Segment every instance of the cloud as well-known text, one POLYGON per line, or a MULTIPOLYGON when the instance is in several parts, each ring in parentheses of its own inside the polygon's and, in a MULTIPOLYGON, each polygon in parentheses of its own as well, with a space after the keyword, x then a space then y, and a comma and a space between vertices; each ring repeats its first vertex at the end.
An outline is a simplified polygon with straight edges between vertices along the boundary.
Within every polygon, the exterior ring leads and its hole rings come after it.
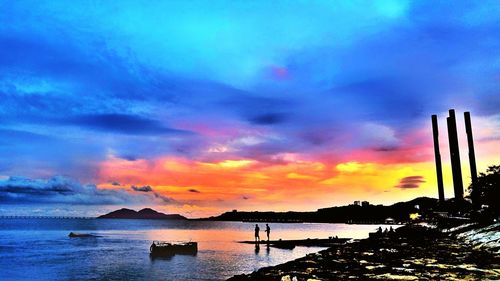
POLYGON ((251 122, 255 124, 262 125, 270 125, 279 124, 285 122, 287 119, 287 115, 286 115, 282 113, 266 113, 268 114, 264 114, 258 115, 250 119, 251 122))
POLYGON ((6 129, 1 129, 0 127, 0 136, 2 136, 1 140, 0 141, 17 141, 15 142, 23 141, 27 139, 33 140, 36 141, 54 141, 57 139, 45 135, 31 132, 27 131, 16 130, 6 129))
POLYGON ((141 193, 149 193, 155 198, 161 200, 162 203, 173 204, 179 203, 176 200, 170 197, 166 196, 154 191, 152 187, 148 185, 142 186, 138 186, 132 185, 130 188, 135 191, 141 193))
POLYGON ((147 185, 145 186, 140 186, 140 187, 132 185, 131 188, 132 190, 140 192, 151 192, 153 191, 152 187, 147 185))
POLYGON ((86 115, 71 117, 65 120, 66 123, 103 131, 108 132, 114 132, 127 134, 140 135, 173 134, 184 134, 189 132, 181 130, 174 129, 166 127, 156 120, 146 118, 138 116, 126 114, 96 114, 92 115, 86 115))
POLYGON ((130 161, 134 161, 138 160, 138 158, 132 155, 119 155, 119 159, 120 158, 130 161))
POLYGON ((156 192, 153 192, 154 197, 162 201, 161 202, 161 203, 170 204, 179 204, 181 203, 170 197, 160 194, 156 192))
POLYGON ((160 199, 161 203, 172 203, 175 201, 165 196, 157 194, 149 195, 145 194, 137 195, 130 193, 122 189, 101 189, 92 184, 82 184, 69 178, 61 176, 55 176, 48 179, 34 179, 23 177, 11 177, 0 181, 0 202, 11 204, 63 204, 86 205, 110 205, 133 204, 156 204, 160 202, 155 199, 160 199))
POLYGON ((418 188, 421 184, 426 182, 424 177, 422 176, 411 176, 400 179, 400 180, 399 184, 395 186, 395 187, 403 189, 416 188, 418 188))
POLYGON ((195 189, 189 189, 188 191, 192 193, 201 193, 199 190, 195 189))

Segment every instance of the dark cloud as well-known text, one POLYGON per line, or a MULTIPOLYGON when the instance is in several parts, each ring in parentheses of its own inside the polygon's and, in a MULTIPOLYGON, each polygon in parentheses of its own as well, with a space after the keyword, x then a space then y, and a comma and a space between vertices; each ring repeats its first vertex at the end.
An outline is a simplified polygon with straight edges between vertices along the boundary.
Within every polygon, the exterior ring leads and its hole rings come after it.
POLYGON ((138 158, 132 155, 120 155, 120 158, 124 159, 128 161, 134 161, 138 160, 138 158))
POLYGON ((379 147, 374 147, 373 150, 379 152, 390 152, 397 151, 401 148, 397 146, 381 146, 379 147))
POLYGON ((156 192, 153 192, 154 197, 161 200, 163 202, 161 203, 170 204, 178 204, 179 202, 172 198, 167 196, 162 195, 156 192))
POLYGON ((304 144, 309 145, 316 146, 320 146, 337 142, 338 144, 339 138, 338 140, 340 130, 335 126, 331 126, 329 130, 325 130, 325 129, 317 126, 311 125, 310 127, 299 132, 297 135, 298 138, 303 141, 304 144))
POLYGON ((286 114, 282 113, 269 113, 265 114, 261 114, 249 119, 249 121, 255 124, 262 125, 271 125, 278 124, 286 122, 288 118, 286 114))
POLYGON ((148 185, 144 186, 136 186, 132 185, 131 188, 132 190, 140 192, 151 192, 153 191, 152 187, 148 185))
POLYGON ((158 199, 161 200, 161 203, 172 204, 174 204, 178 202, 174 199, 170 197, 166 196, 154 191, 152 187, 148 185, 142 186, 137 186, 133 185, 132 184, 131 189, 137 192, 144 193, 148 193, 152 195, 153 197, 158 199))
POLYGON ((395 187, 404 189, 413 188, 418 188, 421 184, 425 182, 425 178, 422 176, 410 176, 401 179, 398 185, 395 186, 395 187))
POLYGON ((94 115, 86 115, 71 117, 65 120, 65 123, 108 132, 114 132, 127 134, 140 135, 171 134, 184 134, 188 133, 187 131, 179 130, 163 126, 159 121, 138 116, 123 114, 98 114, 94 115))
POLYGON ((5 180, 0 181, 0 201, 4 203, 15 204, 32 203, 30 204, 54 203, 61 203, 81 205, 104 205, 129 204, 152 203, 151 198, 146 196, 135 196, 123 190, 105 189, 100 189, 91 184, 82 184, 66 177, 56 176, 46 180, 42 179, 33 179, 22 177, 11 177, 5 180))
POLYGON ((192 193, 201 193, 199 190, 195 189, 189 189, 188 191, 192 193))
POLYGON ((167 196, 154 192, 150 186, 131 187, 136 193, 127 192, 123 189, 101 189, 92 184, 82 184, 72 179, 61 176, 55 176, 48 179, 34 179, 23 177, 9 177, 8 179, 0 181, 0 203, 13 204, 61 204, 84 205, 110 205, 133 204, 177 204, 177 201, 167 196))
POLYGON ((232 90, 228 92, 219 95, 219 101, 213 104, 220 108, 220 109, 232 114, 235 114, 239 117, 253 124, 262 125, 271 125, 284 123, 291 120, 292 115, 288 113, 289 108, 297 105, 295 101, 289 98, 281 98, 261 96, 247 92, 241 93, 237 95, 231 94, 232 90))
POLYGON ((114 181, 110 183, 114 186, 119 186, 122 184, 118 183, 120 182, 114 181))

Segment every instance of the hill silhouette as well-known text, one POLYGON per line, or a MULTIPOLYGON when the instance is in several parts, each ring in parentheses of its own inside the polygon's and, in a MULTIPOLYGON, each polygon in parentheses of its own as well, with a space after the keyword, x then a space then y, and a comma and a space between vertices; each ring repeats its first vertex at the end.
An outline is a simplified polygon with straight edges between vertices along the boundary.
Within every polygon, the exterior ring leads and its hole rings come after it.
POLYGON ((123 209, 116 210, 107 214, 99 216, 98 218, 119 219, 154 219, 177 220, 186 220, 187 218, 181 215, 177 214, 165 214, 154 210, 149 208, 147 208, 137 211, 125 208, 121 208, 123 209))
POLYGON ((338 223, 375 223, 384 222, 387 218, 391 218, 398 222, 408 220, 409 214, 414 212, 423 213, 439 209, 438 200, 433 198, 424 197, 420 197, 406 202, 400 202, 389 206, 364 204, 364 205, 353 205, 333 207, 319 209, 314 212, 295 212, 291 211, 285 212, 262 212, 252 211, 254 212, 238 211, 227 212, 217 216, 208 218, 208 220, 235 221, 263 221, 286 222, 315 222, 338 223), (418 205, 418 209, 414 208, 418 205))

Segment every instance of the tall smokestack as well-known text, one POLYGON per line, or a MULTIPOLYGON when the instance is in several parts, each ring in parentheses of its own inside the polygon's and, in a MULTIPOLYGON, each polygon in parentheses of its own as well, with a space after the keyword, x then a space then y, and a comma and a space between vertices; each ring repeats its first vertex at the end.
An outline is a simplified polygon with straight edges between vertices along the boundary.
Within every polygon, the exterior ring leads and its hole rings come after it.
POLYGON ((452 108, 449 111, 449 117, 447 118, 448 132, 450 152, 450 156, 452 169, 454 190, 455 196, 456 201, 463 201, 463 184, 462 179, 460 159, 458 141, 456 122, 455 112, 452 108))
POLYGON ((474 145, 473 138, 471 121, 470 112, 465 112, 464 115, 466 132, 467 136, 469 153, 468 156, 469 156, 469 160, 471 175, 472 184, 476 183, 477 181, 477 173, 475 155, 474 145))
POLYGON ((434 144, 435 160, 436 168, 437 180, 439 199, 442 203, 445 200, 444 193, 442 170, 441 158, 439 146, 439 137, 438 139, 439 133, 438 128, 437 115, 432 115, 432 122, 433 136, 434 144))

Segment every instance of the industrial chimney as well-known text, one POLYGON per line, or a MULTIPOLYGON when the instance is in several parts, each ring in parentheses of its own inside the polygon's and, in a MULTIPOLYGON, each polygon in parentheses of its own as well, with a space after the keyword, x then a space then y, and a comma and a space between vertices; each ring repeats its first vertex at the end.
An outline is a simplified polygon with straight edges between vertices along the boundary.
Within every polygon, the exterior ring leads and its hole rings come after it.
POLYGON ((450 155, 452 170, 453 180, 455 199, 457 202, 463 200, 463 186, 461 169, 458 140, 455 113, 454 109, 449 109, 449 117, 447 117, 448 133, 450 151, 450 155))
POLYGON ((445 199, 444 194, 443 178, 442 173, 442 168, 440 151, 439 146, 439 140, 438 135, 439 137, 438 124, 437 115, 432 115, 432 123, 433 135, 434 145, 435 161, 436 167, 437 183, 438 187, 439 201, 444 202, 445 199))
POLYGON ((477 173, 475 155, 473 139, 472 128, 471 121, 470 112, 464 112, 465 125, 467 137, 469 153, 468 156, 469 156, 469 160, 471 175, 472 184, 476 183, 477 181, 477 173))

